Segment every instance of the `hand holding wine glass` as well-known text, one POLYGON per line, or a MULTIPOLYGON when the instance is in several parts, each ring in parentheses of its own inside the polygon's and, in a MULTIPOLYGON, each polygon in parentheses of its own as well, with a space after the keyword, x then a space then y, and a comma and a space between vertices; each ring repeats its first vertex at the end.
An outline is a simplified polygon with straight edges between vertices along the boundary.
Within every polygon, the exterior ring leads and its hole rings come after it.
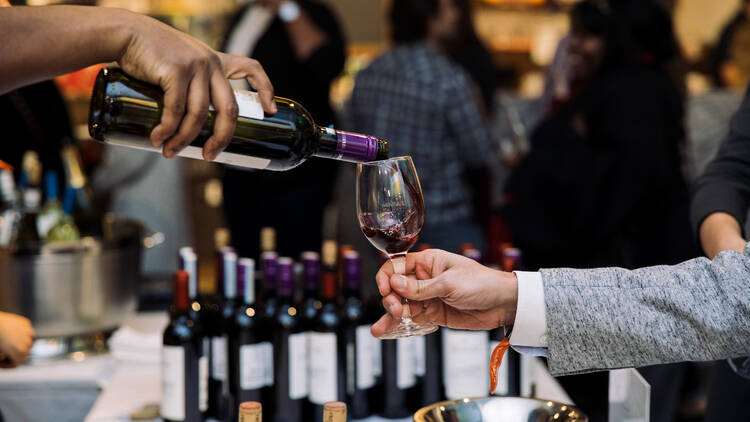
MULTIPOLYGON (((405 274, 406 255, 409 249, 415 244, 424 225, 425 217, 425 206, 421 187, 411 157, 400 157, 387 160, 357 164, 357 209, 360 226, 364 234, 375 247, 388 255, 396 274, 405 274)), ((395 339, 428 334, 436 330, 437 326, 430 322, 416 323, 411 319, 411 312, 408 302, 404 298, 401 322, 382 335, 382 339, 395 339)))
POLYGON ((402 311, 401 298, 406 296, 416 311, 413 316, 413 320, 420 322, 430 321, 438 325, 458 329, 489 330, 502 326, 510 327, 514 324, 517 302, 517 280, 515 274, 491 269, 463 256, 435 249, 409 254, 406 260, 406 276, 396 274, 389 262, 384 264, 376 276, 379 291, 383 298, 382 302, 389 315, 385 315, 370 328, 374 337, 378 337, 398 324, 398 317, 402 311))

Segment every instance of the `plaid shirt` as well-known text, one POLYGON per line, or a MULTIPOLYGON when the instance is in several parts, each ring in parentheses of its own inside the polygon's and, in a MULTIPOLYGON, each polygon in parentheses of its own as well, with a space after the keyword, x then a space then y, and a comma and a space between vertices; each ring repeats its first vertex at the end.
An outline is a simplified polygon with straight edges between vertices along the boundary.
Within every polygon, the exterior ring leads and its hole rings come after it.
POLYGON ((427 208, 427 223, 431 225, 473 219, 470 188, 465 177, 465 169, 485 166, 494 155, 489 131, 482 119, 467 74, 455 64, 424 42, 397 47, 384 54, 358 74, 350 106, 352 122, 356 130, 390 141, 390 157, 411 155, 418 172, 427 208))

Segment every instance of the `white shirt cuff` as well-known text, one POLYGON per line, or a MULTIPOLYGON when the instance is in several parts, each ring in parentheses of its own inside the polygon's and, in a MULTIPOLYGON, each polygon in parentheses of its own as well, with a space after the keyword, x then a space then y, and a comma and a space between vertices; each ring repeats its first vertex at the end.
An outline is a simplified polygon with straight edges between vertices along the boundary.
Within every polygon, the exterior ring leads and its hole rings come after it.
POLYGON ((518 300, 515 320, 510 340, 511 345, 522 353, 526 352, 525 348, 547 348, 547 340, 546 312, 542 279, 540 272, 527 272, 515 271, 518 282, 518 300))

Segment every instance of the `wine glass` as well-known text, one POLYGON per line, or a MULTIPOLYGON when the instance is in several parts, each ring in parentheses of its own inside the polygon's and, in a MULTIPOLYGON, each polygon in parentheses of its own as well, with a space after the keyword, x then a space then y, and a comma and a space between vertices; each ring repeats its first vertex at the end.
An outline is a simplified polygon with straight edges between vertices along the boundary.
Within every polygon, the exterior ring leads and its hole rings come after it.
MULTIPOLYGON (((425 222, 425 205, 420 183, 411 157, 407 156, 366 163, 358 163, 357 168, 357 184, 356 195, 358 219, 361 229, 370 242, 378 249, 388 255, 396 274, 405 274, 406 253, 416 242, 425 222)), ((403 310, 401 322, 384 335, 381 339, 396 339, 429 334, 438 329, 434 323, 417 323, 412 320, 408 301, 402 297, 403 310)))

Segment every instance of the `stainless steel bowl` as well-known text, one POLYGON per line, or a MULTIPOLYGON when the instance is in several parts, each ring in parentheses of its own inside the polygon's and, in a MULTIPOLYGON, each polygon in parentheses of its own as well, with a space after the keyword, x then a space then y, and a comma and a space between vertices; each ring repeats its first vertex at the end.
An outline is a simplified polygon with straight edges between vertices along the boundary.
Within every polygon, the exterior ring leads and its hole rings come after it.
POLYGON ((130 220, 117 220, 110 225, 111 233, 107 241, 85 238, 78 242, 25 248, 23 253, 0 252, 0 310, 20 314, 30 318, 38 338, 64 338, 105 331, 117 327, 136 307, 136 285, 138 280, 142 247, 145 230, 141 224, 130 220))
POLYGON ((588 418, 578 409, 570 405, 552 401, 515 397, 486 397, 440 402, 421 409, 414 414, 414 422, 587 422, 588 418))

